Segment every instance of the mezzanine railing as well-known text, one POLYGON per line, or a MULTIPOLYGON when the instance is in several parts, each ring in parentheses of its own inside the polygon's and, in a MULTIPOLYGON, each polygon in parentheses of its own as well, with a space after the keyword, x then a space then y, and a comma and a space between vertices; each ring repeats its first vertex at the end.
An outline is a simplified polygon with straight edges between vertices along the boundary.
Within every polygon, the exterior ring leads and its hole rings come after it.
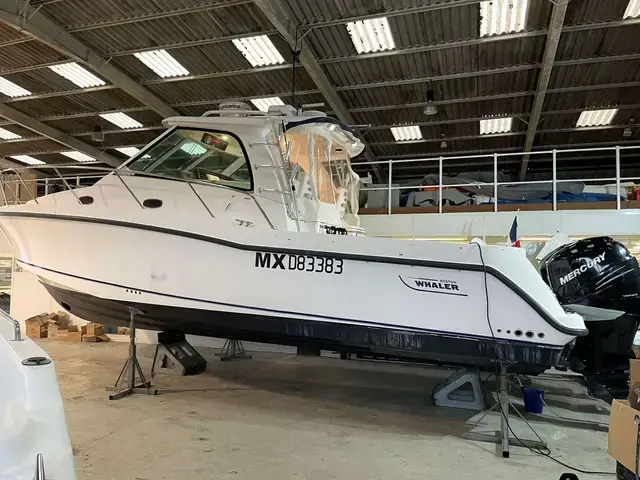
POLYGON ((524 153, 493 153, 472 155, 386 160, 368 163, 366 165, 377 164, 387 168, 388 181, 385 185, 361 188, 361 191, 387 191, 387 196, 383 206, 375 209, 375 213, 383 213, 386 206, 386 213, 390 215, 397 209, 393 205, 393 191, 419 191, 427 189, 437 191, 437 198, 432 204, 431 211, 441 213, 454 210, 444 205, 443 192, 447 189, 471 187, 487 187, 492 193, 486 196, 493 207, 493 212, 498 212, 500 203, 499 187, 506 186, 549 185, 551 190, 549 202, 551 206, 550 210, 558 210, 558 189, 563 183, 576 182, 599 185, 615 184, 615 209, 622 209, 623 195, 626 199, 626 189, 620 185, 624 182, 633 182, 640 181, 640 145, 638 146, 618 146, 578 149, 557 149, 524 153), (492 182, 480 182, 443 184, 443 173, 450 166, 456 163, 457 169, 484 165, 488 167, 493 163, 492 182), (531 166, 543 166, 541 179, 516 181, 499 181, 499 172, 504 171, 507 165, 515 164, 517 173, 523 160, 531 166), (406 167, 421 169, 425 174, 431 169, 439 180, 438 184, 420 185, 399 185, 406 167), (580 171, 581 165, 575 163, 583 161, 595 163, 597 172, 604 172, 605 176, 579 176, 575 178, 568 178, 567 171, 580 171), (566 170, 564 162, 573 163, 570 170, 566 170))

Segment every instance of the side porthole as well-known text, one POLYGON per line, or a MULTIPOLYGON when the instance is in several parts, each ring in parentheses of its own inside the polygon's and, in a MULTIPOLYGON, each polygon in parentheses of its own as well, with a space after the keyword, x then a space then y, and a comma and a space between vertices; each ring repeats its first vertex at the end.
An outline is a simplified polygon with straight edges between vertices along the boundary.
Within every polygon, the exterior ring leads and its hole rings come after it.
POLYGON ((146 208, 158 208, 162 206, 162 201, 159 199, 149 198, 151 199, 145 199, 143 202, 143 206, 146 208))

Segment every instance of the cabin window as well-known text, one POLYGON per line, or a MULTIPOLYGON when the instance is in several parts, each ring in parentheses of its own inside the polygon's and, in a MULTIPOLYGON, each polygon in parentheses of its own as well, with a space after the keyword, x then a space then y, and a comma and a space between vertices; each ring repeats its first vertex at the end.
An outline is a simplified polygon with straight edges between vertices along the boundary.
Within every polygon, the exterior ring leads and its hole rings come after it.
POLYGON ((244 150, 238 138, 230 133, 217 131, 181 128, 174 131, 148 150, 145 154, 137 158, 127 166, 130 170, 167 176, 181 179, 202 181, 247 190, 252 189, 252 181, 251 174, 244 150))

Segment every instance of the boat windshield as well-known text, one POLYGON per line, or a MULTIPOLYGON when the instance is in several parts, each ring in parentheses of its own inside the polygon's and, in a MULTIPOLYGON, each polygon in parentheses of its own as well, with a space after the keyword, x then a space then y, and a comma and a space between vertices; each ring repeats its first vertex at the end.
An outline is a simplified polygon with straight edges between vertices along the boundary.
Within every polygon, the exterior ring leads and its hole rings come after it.
POLYGON ((143 155, 126 166, 130 170, 189 180, 198 180, 248 190, 252 188, 249 166, 239 139, 230 133, 208 130, 178 128, 154 145, 143 155))

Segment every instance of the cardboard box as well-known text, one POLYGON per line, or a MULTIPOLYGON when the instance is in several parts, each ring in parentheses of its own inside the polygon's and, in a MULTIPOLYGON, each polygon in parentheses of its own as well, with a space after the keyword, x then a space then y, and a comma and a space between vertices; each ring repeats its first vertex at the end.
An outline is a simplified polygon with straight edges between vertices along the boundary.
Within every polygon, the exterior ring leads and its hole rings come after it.
MULTIPOLYGON (((640 411, 630 407, 627 401, 618 400, 614 400, 611 409, 608 442, 608 454, 634 473, 636 470, 635 462, 636 456, 636 450, 638 431, 638 426, 635 422, 635 416, 640 417, 640 411)), ((640 461, 638 466, 640 468, 640 461)))
POLYGON ((47 338, 48 334, 48 323, 46 314, 40 314, 25 320, 25 325, 26 335, 30 338, 47 338))
POLYGON ((97 336, 83 335, 82 336, 82 342, 97 342, 99 341, 97 336))
POLYGON ((69 332, 78 332, 80 331, 77 325, 68 325, 67 330, 69 332))
POLYGON ((100 341, 105 342, 110 342, 111 340, 111 338, 109 336, 105 335, 100 335, 97 337, 100 341))
POLYGON ((58 330, 58 332, 55 338, 57 340, 76 342, 80 342, 81 340, 81 332, 79 331, 73 331, 71 332, 67 330, 58 330))
POLYGON ((104 329, 102 325, 97 323, 90 323, 86 325, 86 334, 90 336, 97 336, 104 335, 104 329))
POLYGON ((630 362, 630 385, 632 385, 637 382, 640 382, 640 360, 638 359, 631 359, 630 362))
POLYGON ((49 324, 48 327, 48 338, 53 339, 55 339, 60 329, 57 324, 49 324))

